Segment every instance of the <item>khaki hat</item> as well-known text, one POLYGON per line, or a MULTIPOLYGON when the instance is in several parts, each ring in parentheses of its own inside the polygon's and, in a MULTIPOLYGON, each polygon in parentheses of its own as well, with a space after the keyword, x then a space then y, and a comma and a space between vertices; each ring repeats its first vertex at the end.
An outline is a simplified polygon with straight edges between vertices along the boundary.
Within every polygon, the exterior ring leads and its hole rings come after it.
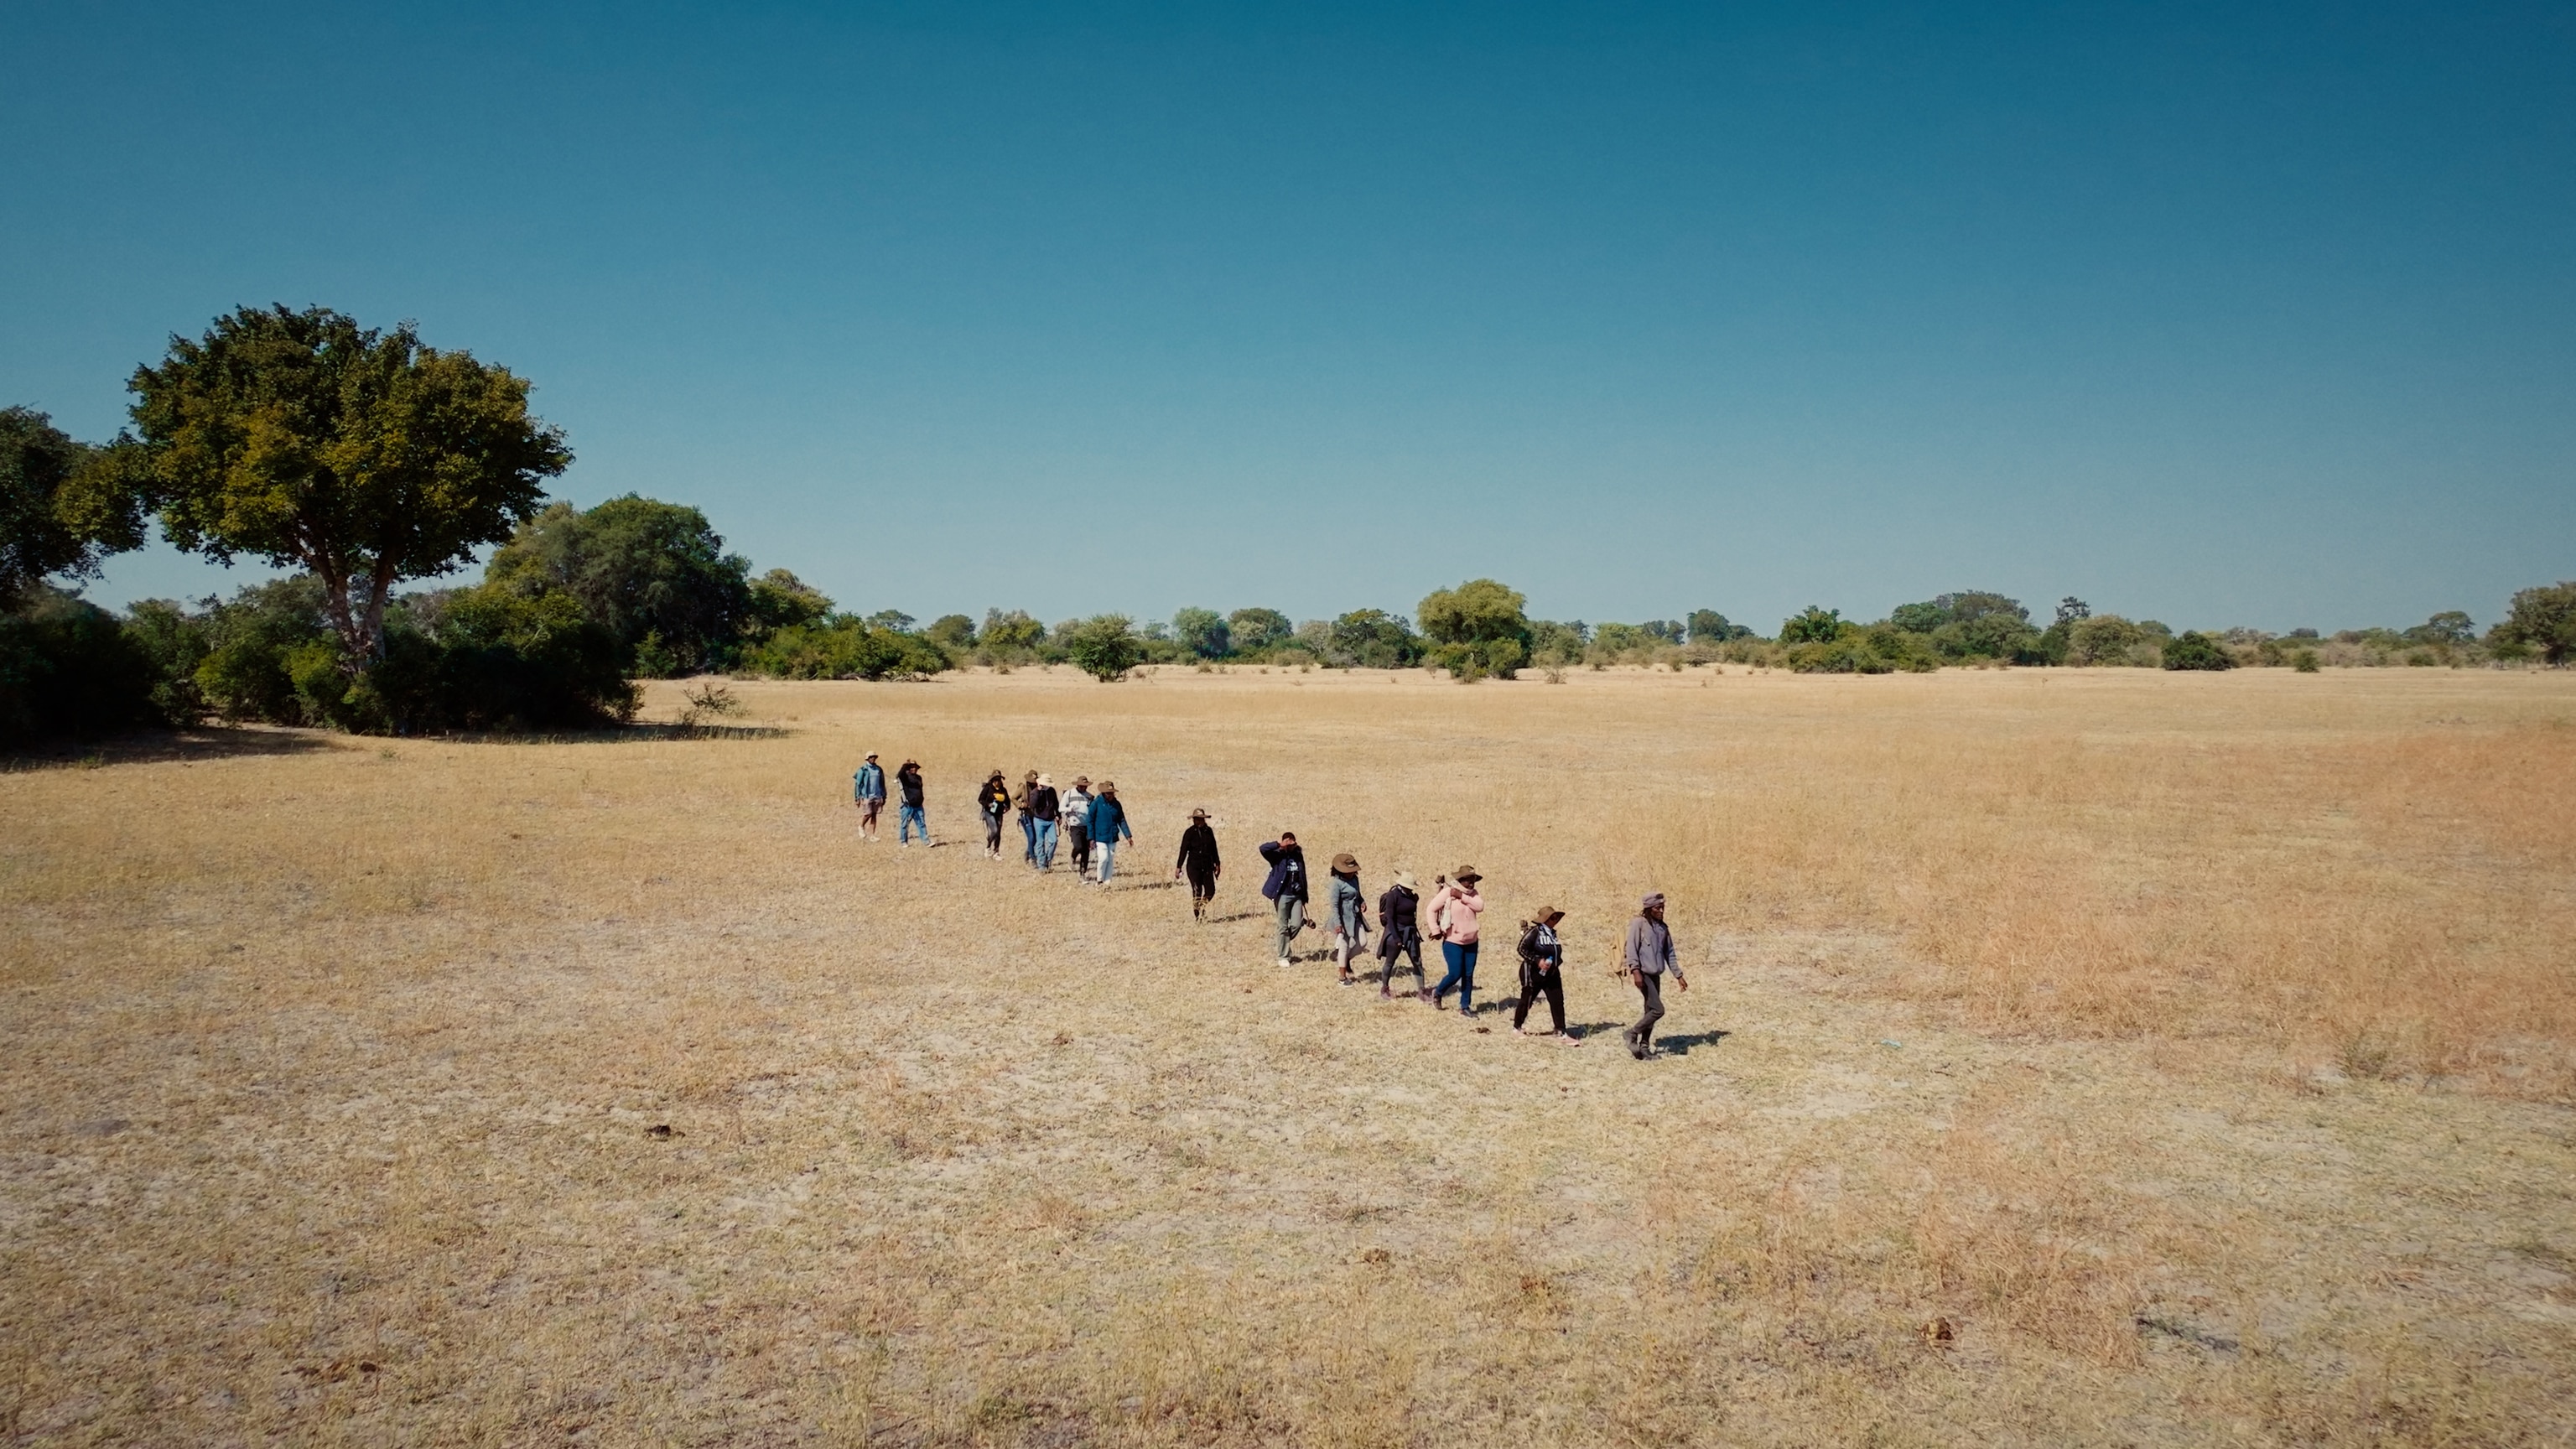
POLYGON ((1332 863, 1332 869, 1334 873, 1356 872, 1358 868, 1358 862, 1349 852, 1336 854, 1332 863))
POLYGON ((1470 864, 1460 866, 1453 874, 1453 879, 1462 882, 1481 881, 1481 874, 1470 864))
POLYGON ((1551 924, 1565 913, 1552 905, 1542 905, 1533 915, 1532 920, 1538 923, 1551 924))
POLYGON ((874 751, 870 751, 865 754, 864 759, 872 761, 878 759, 878 753, 874 751))
POLYGON ((1083 776, 1077 775, 1074 780, 1074 784, 1076 788, 1087 788, 1091 782, 1087 776, 1083 776))
POLYGON ((1191 811, 1190 819, 1203 821, 1209 818, 1208 813, 1204 808, 1195 808, 1191 811))
POLYGON ((1036 783, 1042 787, 1053 788, 1053 783, 1050 775, 1042 772, 1036 778, 1036 783))
POLYGON ((1114 782, 1105 780, 1100 782, 1099 789, 1101 793, 1114 793, 1116 788, 1114 782))
POLYGON ((1392 873, 1392 878, 1395 885, 1408 890, 1414 890, 1418 889, 1415 877, 1408 871, 1398 869, 1392 873))
POLYGON ((1665 904, 1665 896, 1660 891, 1648 894, 1641 899, 1640 911, 1661 907, 1665 904))

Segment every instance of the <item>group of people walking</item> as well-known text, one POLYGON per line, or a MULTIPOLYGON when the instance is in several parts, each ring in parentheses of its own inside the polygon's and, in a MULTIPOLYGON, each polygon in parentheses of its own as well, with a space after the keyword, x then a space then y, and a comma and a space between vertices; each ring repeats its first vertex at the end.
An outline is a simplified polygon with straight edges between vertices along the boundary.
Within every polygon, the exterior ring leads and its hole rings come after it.
MULTIPOLYGON (((1471 1018, 1487 903, 1476 867, 1463 865, 1437 878, 1427 898, 1411 874, 1399 869, 1374 903, 1380 999, 1392 1001, 1397 973, 1410 969, 1414 989, 1404 994, 1442 1011, 1454 992, 1459 1014, 1471 1018), (1445 974, 1429 985, 1421 951, 1426 941, 1438 942, 1445 974)), ((1079 880, 1105 885, 1112 877, 1118 848, 1134 837, 1114 783, 1078 776, 1061 792, 1048 773, 1029 770, 1016 788, 995 768, 976 794, 987 858, 1001 860, 1004 825, 1015 811, 1023 832, 1025 865, 1051 873, 1059 848, 1066 850, 1079 880)), ((1294 941, 1311 925, 1325 930, 1342 987, 1360 985, 1356 971, 1370 927, 1358 860, 1346 851, 1330 859, 1320 922, 1308 919, 1314 895, 1304 851, 1292 831, 1258 847, 1268 871, 1260 893, 1273 907, 1273 952, 1279 967, 1294 965, 1294 941)), ((1617 970, 1641 993, 1643 1013, 1622 1035, 1631 1054, 1641 1060, 1653 1055, 1653 1033, 1664 1014, 1661 990, 1664 976, 1688 991, 1664 916, 1664 895, 1645 895, 1627 930, 1617 970)), ((1548 904, 1520 922, 1516 951, 1520 988, 1511 1029, 1524 1035, 1532 1007, 1543 998, 1550 1012, 1549 1038, 1564 1046, 1581 1045, 1565 1020, 1563 943, 1556 930, 1565 913, 1548 904)), ((1173 876, 1189 886, 1194 920, 1204 922, 1224 866, 1207 810, 1194 808, 1182 836, 1173 876)), ((893 777, 899 797, 899 845, 909 847, 914 831, 930 846, 920 765, 907 758, 893 777)), ((853 777, 862 836, 876 841, 879 814, 888 797, 886 776, 872 751, 853 777)))

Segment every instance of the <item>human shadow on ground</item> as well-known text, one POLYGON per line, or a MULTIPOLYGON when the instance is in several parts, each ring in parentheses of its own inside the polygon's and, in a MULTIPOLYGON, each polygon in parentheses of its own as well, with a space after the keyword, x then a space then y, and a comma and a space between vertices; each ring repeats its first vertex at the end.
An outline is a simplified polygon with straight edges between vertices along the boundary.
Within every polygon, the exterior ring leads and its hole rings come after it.
POLYGON ((1257 912, 1247 910, 1220 916, 1210 916, 1205 918, 1207 924, 1222 924, 1242 921, 1265 917, 1267 913, 1257 912))
POLYGON ((1715 1045, 1733 1033, 1721 1029, 1713 1029, 1701 1032, 1667 1036, 1659 1035, 1653 1040, 1656 1049, 1678 1056, 1686 1056, 1694 1047, 1715 1045))
POLYGON ((338 743, 349 738, 316 731, 257 727, 204 727, 185 730, 139 732, 90 741, 54 741, 0 752, 0 771, 111 767, 125 765, 313 754, 356 745, 338 743))

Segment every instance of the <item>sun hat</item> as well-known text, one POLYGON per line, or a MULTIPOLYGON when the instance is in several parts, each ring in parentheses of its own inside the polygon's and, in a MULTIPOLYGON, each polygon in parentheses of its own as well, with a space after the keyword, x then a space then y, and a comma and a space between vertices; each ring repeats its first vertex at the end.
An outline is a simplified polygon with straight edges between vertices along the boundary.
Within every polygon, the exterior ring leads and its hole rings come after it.
POLYGON ((1411 873, 1402 869, 1398 869, 1391 874, 1395 885, 1408 890, 1417 890, 1417 882, 1411 873))
POLYGON ((1353 855, 1344 851, 1333 858, 1332 867, 1333 873, 1356 872, 1359 864, 1353 855))
POLYGON ((1052 788, 1052 780, 1050 775, 1042 772, 1037 776, 1036 783, 1043 787, 1052 788))
POLYGON ((1531 919, 1536 923, 1552 924, 1556 919, 1561 918, 1564 913, 1552 905, 1542 905, 1534 914, 1531 919))
POLYGON ((1076 788, 1087 788, 1091 782, 1087 776, 1077 775, 1074 780, 1074 784, 1076 788))
POLYGON ((1471 865, 1460 865, 1453 875, 1454 879, 1461 882, 1481 881, 1481 874, 1471 865))
POLYGON ((1205 820, 1209 818, 1208 813, 1204 808, 1195 808, 1191 811, 1190 818, 1194 820, 1205 820))
POLYGON ((868 760, 874 760, 878 758, 878 753, 874 751, 870 751, 865 754, 864 758, 868 760))
POLYGON ((1114 782, 1105 780, 1100 782, 1099 789, 1102 793, 1114 793, 1116 787, 1114 782))
POLYGON ((1665 902, 1665 895, 1660 892, 1653 892, 1644 896, 1640 903, 1640 911, 1663 906, 1665 902))

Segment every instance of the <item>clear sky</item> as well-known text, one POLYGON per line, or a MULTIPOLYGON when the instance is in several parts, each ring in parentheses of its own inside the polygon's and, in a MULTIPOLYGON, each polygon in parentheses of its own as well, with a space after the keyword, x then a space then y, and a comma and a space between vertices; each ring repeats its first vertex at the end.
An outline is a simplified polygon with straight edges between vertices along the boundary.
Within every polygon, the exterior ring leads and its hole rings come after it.
MULTIPOLYGON (((326 304, 514 368, 579 455, 557 492, 585 505, 628 490, 698 505, 757 567, 788 566, 854 609, 1168 615, 1175 606, 1398 609, 1467 576, 1502 577, 1546 617, 1637 620, 1711 606, 1765 630, 1810 601, 1862 617, 1950 588, 1999 588, 2042 615, 2060 594, 2182 627, 2407 624, 2452 607, 2490 623, 2513 588, 2576 575, 2576 7, 2554 6, 1116 6, 66 4, 9 6, 0 112, 0 394, 93 439, 121 425, 129 371, 237 304, 326 304)), ((161 549, 118 562, 96 598, 202 593, 242 581, 161 549)))

